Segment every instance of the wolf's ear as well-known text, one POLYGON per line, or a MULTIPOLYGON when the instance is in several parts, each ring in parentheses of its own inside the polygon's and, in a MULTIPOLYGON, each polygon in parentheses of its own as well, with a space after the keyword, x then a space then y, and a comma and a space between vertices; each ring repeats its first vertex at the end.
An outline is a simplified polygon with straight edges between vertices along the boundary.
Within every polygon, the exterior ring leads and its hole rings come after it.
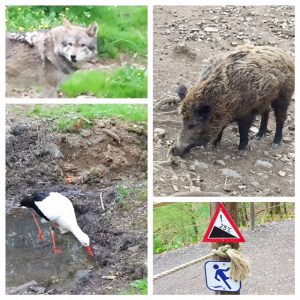
POLYGON ((63 26, 69 28, 72 26, 72 23, 68 20, 65 18, 63 20, 63 26))
POLYGON ((97 35, 98 29, 98 24, 95 22, 89 26, 87 30, 87 34, 91 37, 93 37, 97 35))

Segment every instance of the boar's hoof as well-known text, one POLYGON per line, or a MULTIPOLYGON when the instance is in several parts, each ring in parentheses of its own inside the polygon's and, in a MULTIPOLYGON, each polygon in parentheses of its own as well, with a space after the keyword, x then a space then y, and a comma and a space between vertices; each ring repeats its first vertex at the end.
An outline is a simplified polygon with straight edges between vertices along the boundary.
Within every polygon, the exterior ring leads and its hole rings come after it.
POLYGON ((238 149, 237 156, 241 156, 241 157, 246 155, 246 152, 248 152, 244 149, 240 149, 239 151, 238 149))
POLYGON ((273 149, 277 149, 279 147, 279 143, 273 143, 272 146, 273 149))
POLYGON ((257 134, 253 137, 253 140, 258 141, 260 141, 263 137, 265 135, 261 135, 257 134))

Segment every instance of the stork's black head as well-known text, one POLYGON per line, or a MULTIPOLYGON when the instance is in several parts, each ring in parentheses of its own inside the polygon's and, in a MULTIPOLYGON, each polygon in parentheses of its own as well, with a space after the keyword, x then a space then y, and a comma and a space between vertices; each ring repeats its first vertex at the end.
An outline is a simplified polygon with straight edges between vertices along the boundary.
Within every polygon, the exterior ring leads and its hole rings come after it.
POLYGON ((49 192, 42 191, 40 192, 35 192, 23 198, 20 202, 20 206, 24 206, 29 208, 29 207, 33 208, 34 204, 34 202, 41 201, 48 197, 49 196, 49 192))

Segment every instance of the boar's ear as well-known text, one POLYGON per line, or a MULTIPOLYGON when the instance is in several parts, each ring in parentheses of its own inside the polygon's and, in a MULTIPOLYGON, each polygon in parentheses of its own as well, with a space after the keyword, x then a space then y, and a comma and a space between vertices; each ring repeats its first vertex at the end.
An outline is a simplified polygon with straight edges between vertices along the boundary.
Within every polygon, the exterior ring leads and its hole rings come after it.
POLYGON ((205 124, 207 124, 209 121, 211 117, 212 111, 211 105, 203 103, 199 103, 195 108, 195 114, 198 120, 205 124))

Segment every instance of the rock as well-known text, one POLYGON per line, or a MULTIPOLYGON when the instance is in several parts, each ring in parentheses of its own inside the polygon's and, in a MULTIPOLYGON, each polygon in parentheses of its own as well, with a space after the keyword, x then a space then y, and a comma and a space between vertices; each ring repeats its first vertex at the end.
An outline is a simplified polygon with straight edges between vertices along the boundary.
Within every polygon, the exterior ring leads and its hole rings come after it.
POLYGON ((256 181, 255 180, 250 183, 253 187, 257 188, 261 185, 256 181))
POLYGON ((233 42, 232 40, 231 45, 235 47, 239 45, 239 43, 234 41, 233 42))
POLYGON ((222 166, 225 166, 225 162, 222 160, 217 160, 216 159, 215 164, 222 166))
POLYGON ((264 151, 264 155, 267 156, 269 156, 269 152, 268 151, 264 151))
POLYGON ((259 129, 257 127, 253 126, 250 128, 250 130, 251 132, 257 134, 259 129))
POLYGON ((173 184, 173 190, 176 192, 180 191, 179 190, 178 186, 173 184))
POLYGON ((194 164, 198 169, 208 169, 208 164, 207 164, 203 162, 199 162, 197 159, 196 161, 195 159, 194 164))
POLYGON ((294 140, 290 137, 288 136, 284 137, 283 136, 282 141, 285 143, 290 143, 294 140))
POLYGON ((163 138, 164 138, 166 134, 166 130, 165 130, 161 128, 155 128, 154 131, 154 137, 163 138))
POLYGON ((287 174, 283 171, 279 171, 278 173, 281 177, 285 177, 286 175, 287 174))
POLYGON ((241 178, 243 177, 236 171, 228 168, 224 168, 226 169, 222 169, 222 174, 227 177, 231 177, 240 179, 241 178))
POLYGON ((208 26, 203 28, 205 32, 209 33, 214 32, 218 32, 219 31, 218 28, 214 27, 210 27, 208 26))
POLYGON ((288 153, 287 157, 290 159, 295 159, 295 153, 288 153))
POLYGON ((226 160, 230 158, 230 155, 225 155, 224 158, 226 160))
POLYGON ((113 275, 111 276, 102 276, 102 279, 109 280, 113 280, 117 277, 113 275))
POLYGON ((189 169, 192 171, 196 171, 196 166, 194 165, 190 165, 189 169))
POLYGON ((255 164, 255 165, 260 166, 266 168, 272 168, 273 166, 273 164, 267 161, 259 160, 257 160, 255 164))
POLYGON ((223 186, 222 189, 226 192, 227 192, 231 193, 235 191, 235 185, 233 184, 227 184, 223 186))
POLYGON ((31 291, 35 292, 37 294, 44 294, 46 290, 44 287, 40 286, 30 286, 28 289, 31 291))

